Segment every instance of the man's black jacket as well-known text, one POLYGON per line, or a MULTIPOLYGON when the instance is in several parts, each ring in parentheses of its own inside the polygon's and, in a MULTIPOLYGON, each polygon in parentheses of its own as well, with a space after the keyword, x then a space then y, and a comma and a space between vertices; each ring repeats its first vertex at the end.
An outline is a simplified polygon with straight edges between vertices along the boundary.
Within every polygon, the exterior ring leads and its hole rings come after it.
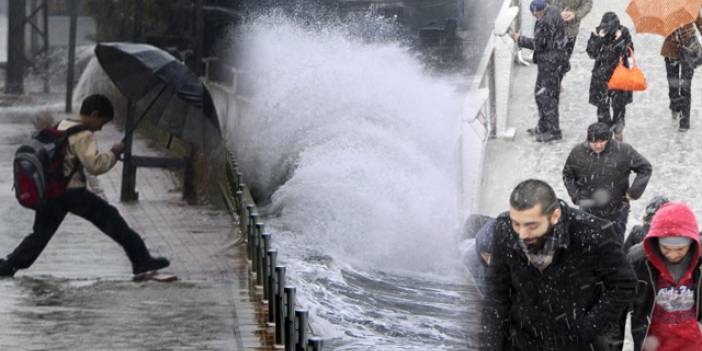
POLYGON ((534 37, 530 38, 525 36, 520 36, 517 44, 521 47, 533 50, 533 61, 538 65, 568 66, 568 58, 566 46, 567 40, 565 28, 566 24, 560 14, 558 8, 550 5, 546 7, 544 16, 536 21, 534 29, 534 37))
POLYGON ((571 200, 577 205, 582 205, 584 200, 591 200, 598 202, 593 196, 597 190, 606 192, 608 201, 599 204, 587 211, 599 216, 605 216, 620 209, 627 193, 633 199, 638 199, 643 193, 652 174, 652 165, 629 144, 613 140, 609 140, 604 150, 598 154, 592 151, 587 142, 580 143, 572 149, 565 163, 563 170, 563 179, 571 200), (636 179, 629 185, 629 177, 632 172, 636 173, 636 179))
POLYGON ((564 239, 556 250, 552 263, 542 272, 530 264, 519 244, 517 235, 512 228, 508 213, 503 213, 497 220, 492 258, 487 277, 487 294, 482 314, 480 349, 500 351, 511 350, 539 351, 586 350, 602 350, 603 341, 599 337, 618 323, 618 318, 634 297, 636 284, 635 276, 625 257, 609 222, 572 208, 561 202, 562 217, 553 229, 562 232, 564 239))

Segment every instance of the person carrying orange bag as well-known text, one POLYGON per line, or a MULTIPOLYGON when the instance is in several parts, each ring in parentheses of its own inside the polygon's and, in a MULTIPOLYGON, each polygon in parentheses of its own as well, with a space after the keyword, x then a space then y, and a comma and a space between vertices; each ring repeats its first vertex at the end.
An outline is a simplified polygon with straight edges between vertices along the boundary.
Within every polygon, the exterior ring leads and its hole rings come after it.
POLYGON ((643 91, 647 89, 647 83, 644 75, 636 63, 636 59, 632 51, 629 56, 633 63, 630 68, 624 64, 623 57, 620 61, 613 73, 608 84, 609 89, 614 90, 619 90, 632 92, 635 91, 643 91))
POLYGON ((591 75, 589 103, 597 107, 598 121, 609 125, 613 132, 615 139, 622 141, 625 122, 626 105, 634 101, 630 90, 610 86, 619 65, 626 70, 629 64, 622 59, 628 57, 633 49, 633 44, 631 36, 627 28, 621 25, 616 13, 608 12, 603 15, 600 25, 591 34, 586 50, 590 58, 595 60, 591 75))

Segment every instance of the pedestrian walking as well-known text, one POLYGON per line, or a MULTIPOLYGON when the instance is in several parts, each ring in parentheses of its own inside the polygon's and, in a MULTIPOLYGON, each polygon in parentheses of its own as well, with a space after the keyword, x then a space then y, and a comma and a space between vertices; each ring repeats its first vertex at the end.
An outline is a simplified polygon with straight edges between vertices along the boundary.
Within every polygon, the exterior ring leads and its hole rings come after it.
POLYGON ((476 233, 474 238, 467 239, 465 247, 462 249, 463 253, 464 263, 470 272, 481 295, 484 297, 486 293, 486 279, 488 267, 491 261, 492 249, 492 243, 496 219, 486 216, 479 216, 484 219, 482 226, 476 233))
POLYGON ((630 248, 642 242, 645 236, 649 231, 651 222, 655 214, 662 205, 670 202, 668 198, 664 196, 656 196, 649 201, 649 202, 646 206, 642 220, 642 224, 633 226, 625 240, 623 247, 625 253, 629 252, 630 248))
POLYGON ((557 198, 551 186, 540 180, 528 179, 516 186, 510 197, 510 209, 496 219, 492 253, 487 279, 487 292, 482 315, 482 329, 480 337, 480 350, 537 350, 542 351, 583 350, 610 350, 612 346, 624 342, 607 337, 618 325, 618 318, 634 297, 636 282, 634 275, 607 221, 570 207, 557 198))
POLYGON ((641 197, 652 175, 652 165, 629 144, 612 139, 612 132, 608 125, 597 121, 588 127, 586 141, 578 144, 572 149, 565 163, 562 174, 565 186, 573 203, 586 212, 609 221, 613 222, 614 232, 619 242, 623 243, 631 200, 635 200, 641 197), (630 185, 629 176, 633 173, 637 174, 634 180, 630 185))
POLYGON ((592 72, 589 94, 589 103, 597 107, 597 120, 608 125, 613 129, 615 140, 623 141, 623 131, 625 124, 626 105, 633 101, 633 95, 631 91, 609 90, 608 83, 618 63, 623 62, 626 67, 630 67, 628 59, 634 48, 630 33, 627 28, 621 25, 618 16, 612 12, 608 12, 603 15, 601 22, 591 34, 587 47, 588 56, 595 60, 592 72))
POLYGON ((99 175, 107 172, 116 164, 118 156, 125 150, 124 143, 117 143, 107 152, 98 152, 95 133, 114 118, 113 106, 109 99, 101 95, 90 95, 83 100, 78 118, 62 120, 57 126, 58 130, 64 131, 77 126, 82 126, 83 130, 69 136, 63 163, 63 173, 68 179, 65 192, 59 197, 48 201, 46 205, 36 210, 32 233, 25 238, 14 251, 5 258, 0 260, 0 276, 11 277, 20 269, 27 269, 32 265, 44 249, 68 213, 72 213, 89 221, 121 246, 132 264, 132 271, 135 275, 167 267, 170 262, 164 257, 152 257, 143 240, 134 230, 129 227, 116 208, 97 195, 87 189, 85 171, 94 175, 99 175))
POLYGON ((526 131, 531 135, 535 135, 538 142, 548 142, 562 139, 562 134, 559 123, 559 105, 561 81, 565 73, 570 70, 566 46, 567 39, 565 30, 566 24, 557 8, 548 4, 546 0, 532 0, 530 10, 537 19, 534 32, 534 38, 523 36, 519 33, 512 33, 512 37, 520 47, 527 48, 534 51, 533 58, 538 70, 534 91, 539 117, 537 126, 526 131))
POLYGON ((580 27, 581 20, 590 13, 593 4, 592 0, 549 0, 549 3, 560 10, 560 14, 566 25, 566 48, 569 60, 572 55, 576 42, 580 27))
POLYGON ((688 206, 682 203, 669 203, 662 206, 653 218, 650 229, 644 240, 643 245, 634 246, 627 256, 638 278, 639 285, 631 316, 631 332, 635 346, 633 350, 658 351, 702 351, 702 335, 699 317, 702 312, 702 305, 699 301, 701 284, 702 270, 700 263, 700 240, 698 224, 694 215, 688 206))
POLYGON ((698 17, 696 21, 683 26, 677 29, 671 34, 666 37, 661 50, 661 54, 664 58, 665 62, 668 84, 671 115, 673 119, 679 119, 679 131, 684 132, 690 129, 691 95, 691 87, 694 74, 694 67, 690 66, 686 61, 681 59, 680 52, 681 43, 686 42, 695 35, 696 29, 702 28, 702 18, 698 17))
POLYGON ((480 214, 470 214, 466 220, 463 226, 463 239, 468 239, 475 238, 479 231, 483 228, 485 224, 489 222, 494 221, 494 217, 489 216, 480 214))

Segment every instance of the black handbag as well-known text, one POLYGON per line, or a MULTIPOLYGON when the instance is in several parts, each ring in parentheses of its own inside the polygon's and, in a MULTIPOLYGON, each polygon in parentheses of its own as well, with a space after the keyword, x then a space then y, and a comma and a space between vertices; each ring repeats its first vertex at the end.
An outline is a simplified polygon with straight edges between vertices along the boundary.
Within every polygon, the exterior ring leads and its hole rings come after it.
POLYGON ((695 34, 689 38, 684 41, 680 35, 680 31, 677 32, 678 40, 679 58, 690 66, 694 69, 701 65, 702 65, 702 44, 699 39, 697 33, 697 28, 694 29, 695 34))

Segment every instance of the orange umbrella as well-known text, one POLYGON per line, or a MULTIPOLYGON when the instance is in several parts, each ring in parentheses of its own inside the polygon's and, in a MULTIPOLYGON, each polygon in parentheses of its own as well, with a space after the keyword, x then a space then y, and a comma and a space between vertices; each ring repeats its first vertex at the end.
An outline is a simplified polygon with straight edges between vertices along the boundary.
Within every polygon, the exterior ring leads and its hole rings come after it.
POLYGON ((633 21, 637 32, 642 33, 652 33, 666 36, 670 35, 673 31, 683 25, 691 23, 697 19, 702 0, 631 0, 626 10, 633 21))

